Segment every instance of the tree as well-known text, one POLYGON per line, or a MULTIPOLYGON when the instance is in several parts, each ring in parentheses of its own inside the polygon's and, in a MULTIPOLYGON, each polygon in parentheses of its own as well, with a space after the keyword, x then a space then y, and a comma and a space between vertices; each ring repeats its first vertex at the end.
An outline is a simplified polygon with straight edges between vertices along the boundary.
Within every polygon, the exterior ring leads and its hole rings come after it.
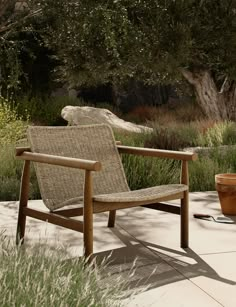
POLYGON ((135 0, 104 0, 98 1, 84 0, 41 0, 40 3, 44 13, 50 21, 46 38, 51 47, 57 51, 59 57, 63 62, 62 75, 76 84, 96 84, 110 81, 115 83, 131 78, 153 84, 180 80, 184 78, 194 87, 197 99, 201 107, 210 118, 236 120, 236 0, 230 0, 135 0))
POLYGON ((33 7, 31 8, 29 7, 28 2, 21 0, 1 0, 0 7, 0 86, 7 91, 10 89, 16 89, 19 84, 19 78, 23 73, 21 65, 20 56, 25 44, 24 39, 21 35, 23 33, 31 32, 32 30, 31 24, 32 18, 36 16, 41 13, 41 9, 33 7))

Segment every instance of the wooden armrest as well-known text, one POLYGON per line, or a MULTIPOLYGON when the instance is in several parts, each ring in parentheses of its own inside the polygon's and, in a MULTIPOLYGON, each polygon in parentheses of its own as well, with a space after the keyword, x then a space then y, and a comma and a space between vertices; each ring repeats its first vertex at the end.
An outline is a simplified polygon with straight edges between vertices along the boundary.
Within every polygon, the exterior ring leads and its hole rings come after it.
POLYGON ((147 148, 137 147, 133 147, 117 145, 117 147, 120 153, 131 154, 146 156, 157 157, 165 158, 169 158, 177 160, 183 160, 187 161, 192 160, 196 160, 198 156, 197 155, 196 153, 179 151, 162 150, 158 149, 147 148))
POLYGON ((22 148, 22 147, 16 149, 16 159, 23 160, 29 160, 35 162, 50 164, 55 165, 68 167, 82 169, 92 171, 100 171, 101 169, 101 163, 97 161, 73 158, 60 156, 45 154, 38 153, 34 153, 30 152, 30 148, 22 148))
POLYGON ((31 152, 31 148, 29 147, 16 147, 16 156, 20 156, 23 152, 31 152))

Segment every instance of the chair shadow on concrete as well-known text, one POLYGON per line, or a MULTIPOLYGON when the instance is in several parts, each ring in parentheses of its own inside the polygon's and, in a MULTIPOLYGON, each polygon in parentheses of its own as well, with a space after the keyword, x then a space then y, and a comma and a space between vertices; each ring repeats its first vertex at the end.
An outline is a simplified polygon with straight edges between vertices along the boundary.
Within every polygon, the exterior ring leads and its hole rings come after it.
MULTIPOLYGON (((94 260, 97 264, 106 263, 102 272, 102 279, 105 284, 113 283, 118 281, 125 283, 123 299, 135 293, 145 292, 149 290, 158 288, 163 286, 181 281, 187 281, 190 279, 201 276, 231 285, 236 285, 236 280, 231 280, 221 276, 195 252, 189 248, 184 249, 181 251, 155 244, 132 237, 125 231, 122 228, 118 227, 111 230, 116 237, 123 243, 123 247, 112 249, 94 254, 94 260)), ((58 252, 58 248, 54 244, 50 244, 43 239, 43 240, 33 244, 33 248, 50 252, 58 252)), ((66 250, 62 262, 69 262, 75 258, 67 255, 66 250)), ((75 239, 72 235, 71 240, 75 239)))
POLYGON ((95 254, 96 259, 98 263, 107 259, 107 264, 104 278, 108 278, 112 281, 118 274, 123 278, 128 281, 128 288, 131 290, 136 290, 140 289, 142 292, 169 284, 184 280, 188 280, 195 277, 202 276, 209 278, 231 285, 236 285, 236 281, 222 277, 197 254, 190 248, 184 249, 183 252, 161 246, 143 241, 138 241, 125 235, 118 229, 113 229, 114 234, 127 246, 110 251, 107 251, 95 254), (175 255, 174 257, 168 255, 171 253, 175 255))

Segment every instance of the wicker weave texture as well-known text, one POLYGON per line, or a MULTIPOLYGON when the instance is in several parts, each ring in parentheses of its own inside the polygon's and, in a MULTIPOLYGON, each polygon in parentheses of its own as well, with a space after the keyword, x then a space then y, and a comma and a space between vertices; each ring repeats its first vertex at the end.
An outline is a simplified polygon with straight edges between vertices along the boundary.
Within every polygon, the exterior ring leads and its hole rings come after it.
POLYGON ((188 186, 183 184, 172 184, 168 185, 164 185, 147 188, 138 190, 118 193, 109 194, 101 195, 96 195, 94 196, 94 200, 98 202, 115 202, 113 203, 122 202, 132 202, 143 201, 152 202, 159 199, 163 197, 174 195, 174 194, 188 190, 188 186))
MULTIPOLYGON (((102 170, 93 174, 94 190, 94 195, 128 192, 129 188, 125 176, 122 164, 116 146, 112 130, 108 125, 94 125, 92 126, 56 127, 43 127, 31 126, 28 130, 28 137, 32 152, 56 155, 75 158, 99 161, 102 163, 102 170)), ((69 168, 39 163, 35 163, 36 173, 42 198, 46 206, 51 210, 57 209, 81 199, 83 196, 84 174, 83 170, 69 168)))

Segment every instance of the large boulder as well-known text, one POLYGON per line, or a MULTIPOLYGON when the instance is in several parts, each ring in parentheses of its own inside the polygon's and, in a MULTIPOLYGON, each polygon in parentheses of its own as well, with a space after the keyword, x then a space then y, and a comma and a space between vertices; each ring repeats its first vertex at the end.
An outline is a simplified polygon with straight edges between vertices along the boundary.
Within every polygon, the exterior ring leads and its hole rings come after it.
POLYGON ((107 109, 97 108, 85 106, 86 107, 71 106, 67 106, 62 109, 61 114, 62 118, 66 120, 71 125, 80 125, 99 124, 104 123, 110 125, 113 129, 124 130, 130 132, 134 132, 138 133, 145 132, 152 132, 152 128, 140 125, 125 121, 121 119, 107 109))

